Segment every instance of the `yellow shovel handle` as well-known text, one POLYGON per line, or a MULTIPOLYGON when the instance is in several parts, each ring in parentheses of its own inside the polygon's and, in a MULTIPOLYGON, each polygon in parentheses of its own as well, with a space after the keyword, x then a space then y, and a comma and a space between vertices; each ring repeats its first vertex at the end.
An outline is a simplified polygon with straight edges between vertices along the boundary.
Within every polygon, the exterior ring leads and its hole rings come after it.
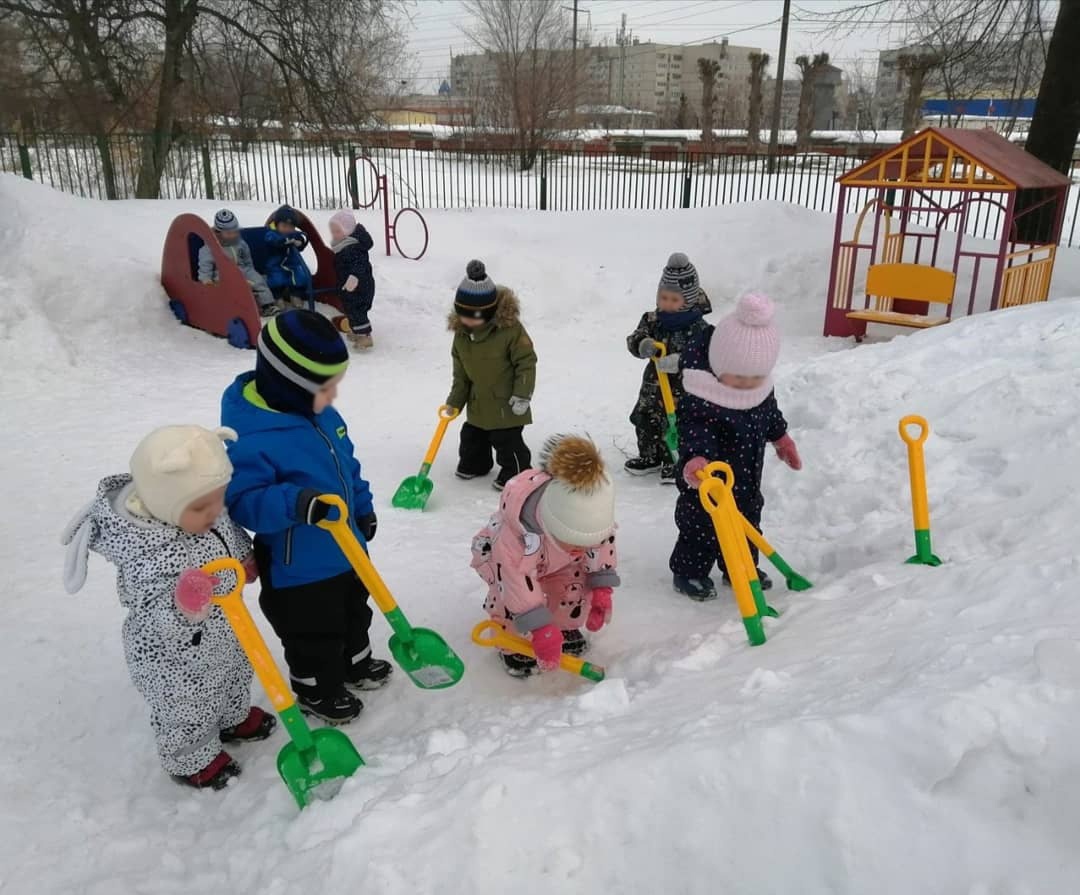
POLYGON ((926 419, 918 415, 907 415, 899 421, 899 434, 907 446, 908 453, 910 484, 912 497, 914 524, 915 530, 929 530, 929 514, 923 446, 930 433, 930 426, 926 419), (909 431, 909 426, 918 427, 918 434, 912 435, 909 431))
POLYGON ((319 500, 336 508, 339 514, 337 520, 325 519, 319 522, 318 526, 329 532, 349 562, 380 610, 384 615, 394 612, 398 608, 395 600, 367 555, 348 523, 349 513, 345 502, 340 496, 327 494, 320 496, 319 500))
MULTIPOLYGON (((496 620, 488 620, 478 623, 472 630, 471 637, 474 643, 482 647, 498 648, 534 658, 536 657, 530 641, 509 632, 496 620)), ((585 664, 584 660, 561 653, 559 667, 563 670, 580 675, 585 664)))
POLYGON ((242 592, 246 577, 242 564, 234 558, 225 558, 213 561, 202 567, 203 572, 213 574, 227 570, 235 573, 237 584, 228 595, 214 597, 212 601, 221 607, 238 640, 276 711, 280 713, 292 707, 296 703, 291 691, 276 665, 242 598, 242 592))
POLYGON ((743 618, 752 618, 758 613, 749 582, 756 577, 756 570, 750 560, 745 535, 734 522, 736 517, 741 519, 730 491, 730 485, 714 477, 706 477, 701 486, 701 500, 712 521, 717 539, 720 545, 738 608, 743 618))
POLYGON ((460 409, 452 408, 447 405, 443 405, 438 409, 439 422, 423 460, 424 465, 429 466, 433 463, 448 427, 449 423, 459 415, 460 409))
POLYGON ((667 352, 666 345, 662 342, 654 341, 657 351, 653 359, 654 366, 655 365, 665 413, 670 414, 674 413, 676 409, 674 398, 671 388, 670 382, 667 374, 659 369, 658 360, 666 356, 667 352))

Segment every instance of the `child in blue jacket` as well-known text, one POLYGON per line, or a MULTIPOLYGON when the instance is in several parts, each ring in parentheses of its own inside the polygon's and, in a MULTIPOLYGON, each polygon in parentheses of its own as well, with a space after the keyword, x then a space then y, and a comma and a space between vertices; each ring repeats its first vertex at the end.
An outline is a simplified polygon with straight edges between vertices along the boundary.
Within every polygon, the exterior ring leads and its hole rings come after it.
POLYGON ((369 483, 364 480, 343 420, 332 405, 350 358, 341 336, 325 316, 305 310, 292 310, 271 319, 260 334, 255 372, 240 375, 222 396, 222 421, 241 436, 228 450, 235 471, 225 496, 233 520, 255 533, 255 556, 262 582, 260 605, 283 644, 292 686, 302 710, 333 724, 346 723, 359 715, 363 705, 350 691, 377 689, 389 681, 390 664, 372 657, 368 633, 372 617, 367 592, 329 533, 316 525, 333 511, 319 496, 332 493, 347 502, 351 527, 364 545, 374 538, 377 524, 369 483))
POLYGON ((373 347, 372 328, 369 315, 375 296, 375 284, 369 252, 373 245, 372 237, 362 224, 357 223, 354 215, 348 211, 340 211, 331 217, 329 225, 338 288, 351 330, 350 340, 355 347, 365 350, 373 347))
POLYGON ((312 284, 311 274, 301 254, 308 244, 308 237, 299 227, 299 217, 294 209, 284 204, 274 212, 264 238, 269 247, 265 274, 267 285, 278 300, 286 304, 291 301, 302 305, 309 295, 312 284))

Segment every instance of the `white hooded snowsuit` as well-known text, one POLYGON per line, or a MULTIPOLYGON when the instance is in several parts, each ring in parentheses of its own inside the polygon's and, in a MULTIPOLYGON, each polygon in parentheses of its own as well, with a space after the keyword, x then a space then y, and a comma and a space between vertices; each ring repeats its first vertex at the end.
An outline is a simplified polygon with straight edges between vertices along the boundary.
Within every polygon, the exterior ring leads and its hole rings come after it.
MULTIPOLYGON (((224 512, 206 535, 190 535, 177 527, 132 513, 125 505, 134 488, 130 475, 117 475, 101 480, 96 498, 73 519, 62 536, 68 547, 64 584, 70 594, 80 589, 85 581, 89 549, 101 555, 117 567, 117 588, 121 604, 129 610, 123 626, 123 645, 132 682, 147 701, 161 763, 168 773, 184 777, 205 769, 221 750, 220 730, 242 723, 249 711, 252 669, 220 607, 213 606, 204 622, 191 622, 175 607, 174 588, 183 570, 200 567, 213 560, 230 556, 242 560, 252 551, 249 537, 224 512)), ((226 594, 235 584, 234 574, 226 571, 216 592, 226 594)))

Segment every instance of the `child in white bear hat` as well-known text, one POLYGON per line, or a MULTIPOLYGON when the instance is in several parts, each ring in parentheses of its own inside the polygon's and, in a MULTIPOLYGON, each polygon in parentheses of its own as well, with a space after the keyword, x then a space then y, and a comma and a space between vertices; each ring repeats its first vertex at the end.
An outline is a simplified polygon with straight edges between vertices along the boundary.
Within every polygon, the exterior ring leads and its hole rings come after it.
POLYGON ((147 701, 161 765, 179 781, 195 787, 223 788, 241 769, 223 749, 223 743, 265 739, 274 729, 277 719, 249 703, 252 669, 220 608, 210 601, 216 585, 223 593, 236 584, 232 572, 225 572, 219 581, 200 568, 213 560, 230 556, 243 561, 250 580, 254 575, 250 538, 224 511, 224 492, 233 472, 222 439, 235 440, 236 433, 228 429, 209 430, 190 425, 162 427, 149 434, 137 447, 130 461, 131 475, 113 475, 99 482, 96 498, 71 520, 62 539, 68 546, 64 585, 69 593, 77 592, 85 583, 89 549, 101 555, 117 566, 117 588, 121 604, 129 611, 123 626, 123 643, 131 680, 147 701))

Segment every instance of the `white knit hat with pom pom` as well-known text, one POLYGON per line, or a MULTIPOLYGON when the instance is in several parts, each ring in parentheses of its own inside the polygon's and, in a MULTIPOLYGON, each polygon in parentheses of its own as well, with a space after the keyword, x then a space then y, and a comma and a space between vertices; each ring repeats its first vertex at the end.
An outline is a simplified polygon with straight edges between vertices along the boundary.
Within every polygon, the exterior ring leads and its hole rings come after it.
POLYGON ((175 526, 187 507, 198 499, 229 483, 233 470, 222 441, 237 440, 236 431, 224 427, 212 430, 192 425, 161 427, 145 437, 136 448, 130 460, 130 469, 134 482, 134 494, 129 498, 128 509, 140 515, 148 515, 175 526))
POLYGON ((552 477, 540 497, 539 516, 546 532, 564 544, 580 547, 597 546, 614 532, 614 487, 597 448, 590 439, 578 436, 558 435, 549 439, 542 450, 540 467, 552 477))
POLYGON ((777 361, 780 348, 780 336, 773 323, 774 309, 773 303, 765 294, 749 293, 740 299, 734 312, 724 318, 717 324, 709 345, 709 362, 714 375, 719 376, 726 373, 741 376, 769 376, 777 361))

